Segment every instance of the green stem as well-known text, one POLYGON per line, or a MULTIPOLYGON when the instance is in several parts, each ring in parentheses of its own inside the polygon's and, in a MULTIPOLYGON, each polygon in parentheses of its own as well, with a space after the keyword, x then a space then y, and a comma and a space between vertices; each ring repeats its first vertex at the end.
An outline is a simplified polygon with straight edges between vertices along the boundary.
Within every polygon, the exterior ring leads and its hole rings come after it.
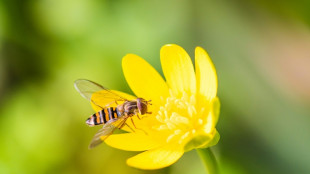
POLYGON ((219 172, 217 163, 215 157, 210 148, 206 148, 202 149, 196 149, 198 153, 204 164, 208 174, 218 174, 219 172))

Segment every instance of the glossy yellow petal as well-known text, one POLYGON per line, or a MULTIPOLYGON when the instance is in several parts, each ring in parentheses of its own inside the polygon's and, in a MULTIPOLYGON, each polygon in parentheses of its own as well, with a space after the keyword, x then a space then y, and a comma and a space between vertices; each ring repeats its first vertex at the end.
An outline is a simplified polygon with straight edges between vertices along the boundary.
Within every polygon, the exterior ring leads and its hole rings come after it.
POLYGON ((206 123, 203 128, 204 132, 207 133, 207 134, 212 132, 215 128, 219 118, 220 110, 220 102, 218 98, 219 97, 216 97, 210 102, 206 100, 200 100, 205 102, 199 103, 202 105, 209 106, 202 115, 206 119, 206 123))
POLYGON ((214 117, 214 112, 212 111, 210 111, 207 117, 207 124, 204 125, 204 131, 208 134, 212 132, 215 128, 215 123, 216 125, 217 120, 214 119, 215 115, 214 117))
POLYGON ((146 99, 147 100, 152 100, 153 105, 154 104, 160 104, 160 96, 164 97, 168 96, 169 92, 168 86, 159 73, 148 63, 145 60, 138 56, 133 54, 128 54, 123 58, 122 63, 123 71, 127 82, 132 90, 136 95, 137 97, 141 97, 146 99))
POLYGON ((198 46, 195 50, 195 64, 196 70, 197 88, 198 92, 208 100, 211 101, 217 94, 217 77, 215 68, 210 58, 205 50, 198 46))
POLYGON ((171 45, 166 45, 161 48, 160 52, 160 56, 163 72, 165 76, 167 83, 174 93, 178 95, 184 93, 182 92, 192 93, 192 94, 196 93, 196 81, 194 69, 192 62, 189 56, 185 50, 181 47, 177 45, 173 44, 169 44, 171 45))
POLYGON ((196 135, 188 142, 186 144, 184 148, 184 149, 186 152, 196 148, 199 148, 207 145, 206 144, 211 141, 213 137, 212 138, 210 134, 201 133, 197 135, 196 135))
POLYGON ((158 169, 169 166, 170 165, 174 163, 182 156, 184 152, 183 147, 182 147, 178 144, 168 144, 166 145, 158 148, 141 153, 127 160, 127 164, 130 166, 142 169, 158 169))
MULTIPOLYGON (((92 100, 91 104, 94 110, 97 112, 101 110, 105 107, 113 107, 117 106, 116 102, 115 102, 118 97, 117 96, 117 95, 128 100, 132 100, 137 98, 133 96, 119 91, 113 90, 105 91, 107 90, 103 90, 92 94, 91 99, 92 100)), ((124 103, 121 101, 117 101, 118 104, 124 103)))
POLYGON ((215 97, 212 103, 213 113, 213 121, 214 127, 217 123, 219 118, 220 110, 220 102, 218 97, 215 97))
POLYGON ((110 137, 105 140, 105 143, 112 147, 117 148, 122 150, 131 151, 143 151, 155 148, 159 146, 158 142, 154 141, 155 140, 151 137, 143 133, 135 132, 136 133, 131 133, 115 134, 110 136, 110 137))
POLYGON ((220 135, 216 129, 215 132, 213 139, 208 143, 208 147, 209 147, 213 146, 217 144, 220 138, 220 135))

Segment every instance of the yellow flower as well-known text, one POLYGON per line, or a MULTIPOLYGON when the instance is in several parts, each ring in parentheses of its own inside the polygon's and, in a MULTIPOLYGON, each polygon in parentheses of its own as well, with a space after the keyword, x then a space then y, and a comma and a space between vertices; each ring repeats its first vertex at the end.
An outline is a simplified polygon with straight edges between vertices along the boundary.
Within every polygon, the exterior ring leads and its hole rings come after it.
MULTIPOLYGON (((146 115, 140 120, 134 116, 134 122, 137 128, 135 133, 126 127, 122 128, 130 133, 114 134, 105 140, 108 145, 120 149, 130 151, 145 151, 137 155, 128 159, 126 163, 130 166, 142 169, 159 169, 170 165, 174 163, 182 156, 184 152, 197 148, 206 148, 215 145, 219 139, 219 135, 215 127, 218 120, 219 110, 220 105, 217 96, 217 75, 213 64, 206 51, 199 47, 195 48, 195 70, 190 58, 186 51, 178 45, 170 44, 162 47, 160 53, 161 63, 166 82, 161 76, 151 65, 137 55, 129 54, 124 57, 122 64, 125 77, 130 87, 137 97, 143 98, 147 100, 152 100, 152 105, 148 109, 153 113, 150 115, 146 115)), ((130 120, 126 122, 133 127, 130 120)), ((96 111, 101 109, 94 106, 96 111)), ((127 95, 126 97, 132 98, 127 95)))

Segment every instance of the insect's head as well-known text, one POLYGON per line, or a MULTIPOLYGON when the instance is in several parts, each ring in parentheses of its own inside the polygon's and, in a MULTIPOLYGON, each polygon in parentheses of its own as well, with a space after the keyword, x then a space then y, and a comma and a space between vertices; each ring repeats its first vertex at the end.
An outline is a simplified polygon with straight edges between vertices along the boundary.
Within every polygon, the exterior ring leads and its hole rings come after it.
POLYGON ((148 101, 142 98, 137 98, 137 107, 139 111, 140 114, 143 115, 147 113, 147 109, 148 105, 151 105, 150 101, 152 100, 150 100, 148 101))

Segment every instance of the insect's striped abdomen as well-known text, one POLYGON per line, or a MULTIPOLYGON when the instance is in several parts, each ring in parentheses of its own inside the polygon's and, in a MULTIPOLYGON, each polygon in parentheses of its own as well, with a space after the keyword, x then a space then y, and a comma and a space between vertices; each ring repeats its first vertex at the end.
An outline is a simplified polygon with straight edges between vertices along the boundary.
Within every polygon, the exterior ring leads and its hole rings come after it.
POLYGON ((102 110, 92 115, 86 120, 86 124, 87 124, 91 126, 104 124, 108 122, 109 120, 114 119, 115 119, 121 116, 121 114, 116 107, 108 107, 110 108, 105 108, 102 110))

